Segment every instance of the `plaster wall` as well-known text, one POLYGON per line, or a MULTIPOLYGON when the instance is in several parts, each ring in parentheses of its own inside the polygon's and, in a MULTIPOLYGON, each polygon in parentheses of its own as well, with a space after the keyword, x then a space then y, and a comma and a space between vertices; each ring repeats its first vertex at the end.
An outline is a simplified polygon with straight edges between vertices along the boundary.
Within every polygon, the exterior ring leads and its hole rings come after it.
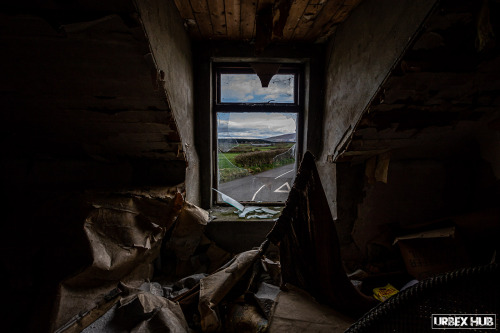
POLYGON ((406 0, 402 1, 388 0, 376 1, 368 0, 362 2, 352 13, 348 19, 340 26, 328 45, 325 75, 325 96, 322 135, 323 141, 322 151, 318 156, 318 167, 326 194, 330 204, 332 215, 336 217, 336 182, 327 181, 335 171, 333 163, 354 129, 361 116, 410 42, 424 20, 435 4, 436 0, 414 1, 406 0))

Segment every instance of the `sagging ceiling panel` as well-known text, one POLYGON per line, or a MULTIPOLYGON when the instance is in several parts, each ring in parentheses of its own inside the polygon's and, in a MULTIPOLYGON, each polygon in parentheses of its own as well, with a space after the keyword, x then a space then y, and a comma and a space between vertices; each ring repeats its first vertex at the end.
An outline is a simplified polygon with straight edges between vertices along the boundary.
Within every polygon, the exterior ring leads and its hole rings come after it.
POLYGON ((200 39, 227 40, 241 40, 252 41, 259 33, 259 28, 263 27, 268 30, 272 30, 272 41, 282 41, 323 42, 334 32, 337 25, 345 20, 353 9, 359 4, 362 0, 281 0, 277 1, 263 0, 174 0, 191 38, 200 39))

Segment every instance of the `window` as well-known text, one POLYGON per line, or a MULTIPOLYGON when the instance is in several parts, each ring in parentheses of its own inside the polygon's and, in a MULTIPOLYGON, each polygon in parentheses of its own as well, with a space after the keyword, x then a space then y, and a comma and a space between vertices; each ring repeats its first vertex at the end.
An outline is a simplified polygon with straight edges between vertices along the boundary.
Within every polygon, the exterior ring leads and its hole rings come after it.
MULTIPOLYGON (((215 66, 215 94, 214 98, 215 130, 215 149, 216 163, 214 175, 214 188, 239 202, 280 204, 286 201, 296 173, 296 158, 300 144, 300 121, 301 117, 300 78, 300 68, 281 65, 275 65, 276 72, 270 74, 259 72, 258 76, 250 65, 224 65, 215 66)), ((215 201, 220 204, 223 198, 218 194, 215 201)))

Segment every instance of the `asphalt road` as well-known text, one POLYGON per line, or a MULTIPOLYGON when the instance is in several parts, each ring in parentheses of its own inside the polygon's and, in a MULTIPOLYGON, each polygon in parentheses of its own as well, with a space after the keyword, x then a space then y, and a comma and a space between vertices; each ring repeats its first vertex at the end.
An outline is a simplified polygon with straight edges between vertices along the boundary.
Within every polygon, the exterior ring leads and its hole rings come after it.
POLYGON ((287 198, 295 176, 294 164, 290 164, 250 176, 241 178, 225 183, 219 185, 219 191, 229 196, 238 201, 284 202, 287 198))

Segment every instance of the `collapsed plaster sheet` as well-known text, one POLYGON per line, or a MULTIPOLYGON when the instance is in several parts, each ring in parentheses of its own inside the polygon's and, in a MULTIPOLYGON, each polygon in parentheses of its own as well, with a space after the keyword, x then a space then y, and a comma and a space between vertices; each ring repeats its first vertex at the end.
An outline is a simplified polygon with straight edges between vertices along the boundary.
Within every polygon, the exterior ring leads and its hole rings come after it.
POLYGON ((168 229, 173 225, 181 211, 183 200, 179 192, 173 197, 154 198, 142 197, 125 193, 111 194, 87 193, 83 198, 74 197, 83 204, 80 212, 75 212, 75 216, 81 216, 83 220, 83 229, 88 240, 88 251, 91 258, 91 264, 79 273, 65 280, 60 283, 52 321, 53 329, 58 329, 80 313, 94 309, 97 303, 102 303, 109 291, 115 288, 120 281, 136 287, 140 285, 143 281, 151 278, 153 272, 152 263, 159 253, 162 239, 168 229))
POLYGON ((178 303, 173 302, 155 293, 143 290, 150 285, 146 282, 138 289, 122 284, 119 286, 125 291, 123 296, 116 306, 81 332, 86 333, 109 332, 117 333, 128 332, 143 332, 143 333, 163 331, 176 332, 189 332, 189 328, 181 308, 178 303))
POLYGON ((221 320, 216 311, 217 306, 237 283, 242 279, 245 274, 253 265, 258 258, 260 254, 258 250, 250 250, 239 254, 230 262, 221 269, 213 274, 205 278, 200 281, 200 292, 198 308, 201 316, 201 327, 204 332, 214 332, 221 328, 221 320))
POLYGON ((187 261, 193 254, 201 241, 205 227, 209 220, 208 212, 196 206, 186 202, 183 209, 180 214, 173 230, 171 239, 169 242, 169 247, 173 249, 177 258, 182 261, 187 261))

